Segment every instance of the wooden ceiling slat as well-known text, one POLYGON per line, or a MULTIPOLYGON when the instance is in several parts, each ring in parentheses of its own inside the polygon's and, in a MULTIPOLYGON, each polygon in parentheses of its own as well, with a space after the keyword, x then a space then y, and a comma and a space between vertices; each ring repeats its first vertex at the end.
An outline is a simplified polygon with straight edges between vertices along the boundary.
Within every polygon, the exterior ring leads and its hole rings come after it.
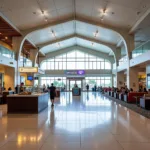
MULTIPOLYGON (((0 40, 1 40, 11 46, 12 46, 12 37, 15 36, 21 36, 21 34, 17 31, 9 24, 0 16, 0 34, 1 32, 0 36, 0 40), (8 38, 9 39, 5 39, 6 35, 8 38)), ((27 40, 26 39, 23 45, 23 50, 24 48, 28 51, 31 49, 35 49, 35 47, 27 40)))

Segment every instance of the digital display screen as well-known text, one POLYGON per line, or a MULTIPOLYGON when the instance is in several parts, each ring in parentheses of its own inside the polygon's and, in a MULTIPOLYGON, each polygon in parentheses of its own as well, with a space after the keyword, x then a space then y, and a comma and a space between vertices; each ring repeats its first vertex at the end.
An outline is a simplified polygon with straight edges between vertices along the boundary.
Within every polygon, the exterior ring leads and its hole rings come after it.
POLYGON ((28 76, 27 79, 28 80, 32 81, 33 80, 33 76, 28 76))

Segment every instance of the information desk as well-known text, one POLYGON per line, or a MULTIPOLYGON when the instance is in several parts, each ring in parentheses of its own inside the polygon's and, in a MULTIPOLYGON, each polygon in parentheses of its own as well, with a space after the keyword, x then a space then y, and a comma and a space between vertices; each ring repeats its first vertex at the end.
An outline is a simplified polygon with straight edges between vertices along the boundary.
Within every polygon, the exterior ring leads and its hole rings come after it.
POLYGON ((72 91, 73 96, 80 96, 81 94, 81 89, 79 88, 73 88, 72 91))
POLYGON ((42 111, 43 110, 48 107, 49 94, 47 93, 41 93, 43 94, 27 95, 18 95, 16 94, 12 95, 8 95, 7 98, 8 109, 8 113, 38 113, 42 111))
POLYGON ((2 98, 2 102, 3 104, 7 104, 7 96, 15 93, 13 92, 15 91, 3 91, 2 95, 3 97, 2 98))

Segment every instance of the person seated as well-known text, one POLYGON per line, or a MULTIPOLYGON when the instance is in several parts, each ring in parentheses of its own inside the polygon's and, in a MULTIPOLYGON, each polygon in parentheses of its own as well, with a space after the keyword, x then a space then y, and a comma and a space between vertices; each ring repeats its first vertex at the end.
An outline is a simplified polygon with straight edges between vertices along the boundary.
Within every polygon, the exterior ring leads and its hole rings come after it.
POLYGON ((139 88, 139 92, 142 92, 142 88, 139 88))
POLYGON ((122 88, 121 93, 123 94, 127 94, 124 92, 126 92, 125 88, 122 88))
POLYGON ((125 93, 126 95, 129 91, 129 90, 126 86, 125 88, 125 93))
POLYGON ((112 88, 112 92, 115 92, 115 88, 113 86, 112 88))
POLYGON ((133 92, 133 90, 134 89, 130 88, 130 92, 133 92))
POLYGON ((147 92, 146 87, 145 89, 144 87, 143 92, 147 92))
POLYGON ((11 91, 13 89, 10 87, 9 86, 8 91, 11 91))

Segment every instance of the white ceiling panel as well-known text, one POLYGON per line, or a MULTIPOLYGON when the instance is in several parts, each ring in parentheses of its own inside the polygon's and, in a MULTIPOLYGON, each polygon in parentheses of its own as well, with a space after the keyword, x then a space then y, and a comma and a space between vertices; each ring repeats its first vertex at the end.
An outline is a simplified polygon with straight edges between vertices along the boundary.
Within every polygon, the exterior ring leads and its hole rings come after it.
POLYGON ((34 32, 28 35, 28 39, 30 39, 33 43, 38 44, 44 43, 52 40, 55 40, 55 38, 52 34, 51 31, 53 30, 57 38, 59 38, 63 37, 65 33, 61 24, 59 25, 58 25, 47 28, 34 32))
POLYGON ((90 42, 87 40, 82 39, 80 38, 76 38, 77 42, 77 45, 84 47, 85 47, 99 51, 104 53, 108 53, 112 50, 110 48, 104 45, 91 42, 90 42))
POLYGON ((99 31, 97 32, 99 32, 97 37, 95 38, 100 40, 103 41, 108 42, 113 44, 117 44, 120 39, 120 36, 115 32, 111 30, 105 29, 101 27, 96 26, 88 24, 78 21, 77 22, 77 28, 76 30, 77 34, 84 35, 88 37, 94 38, 94 35, 97 30, 99 31))
POLYGON ((62 42, 52 44, 45 47, 41 49, 42 52, 46 54, 47 53, 59 50, 72 46, 74 46, 76 41, 75 42, 75 38, 72 38, 64 41, 60 41, 62 42))
MULTIPOLYGON (((0 11, 17 27, 21 30, 24 30, 35 27, 61 20, 70 16, 75 16, 87 19, 95 22, 100 22, 105 25, 109 25, 123 29, 130 29, 135 23, 146 11, 150 6, 150 0, 91 0, 75 0, 75 7, 73 0, 0 0, 0 11), (106 15, 102 14, 103 10, 106 10, 106 15), (104 16, 104 20, 102 22, 101 17, 104 16), (45 18, 47 18, 48 22, 45 21, 45 18), (76 11, 74 13, 74 6, 76 11), (44 11, 44 14, 41 12, 44 11)), ((34 33, 30 34, 28 38, 35 44, 39 44, 54 40, 54 37, 50 34, 50 29, 54 30, 58 39, 65 36, 73 34, 74 32, 80 35, 86 36, 87 37, 94 38, 93 34, 97 31, 98 29, 99 33, 96 39, 99 40, 110 43, 115 44, 120 40, 120 36, 116 32, 96 26, 85 23, 83 22, 77 21, 74 27, 73 21, 62 24, 54 26, 50 28, 43 29, 34 33)), ((142 34, 137 34, 138 38, 135 40, 141 40, 149 38, 147 34, 145 38, 146 28, 142 34)))
POLYGON ((59 9, 61 9, 67 7, 71 7, 72 6, 73 8, 73 1, 71 0, 54 0, 56 8, 59 9))
POLYGON ((66 7, 58 10, 58 15, 61 17, 68 16, 72 15, 73 17, 73 6, 72 5, 67 7, 66 7))
MULTIPOLYGON (((48 20, 50 21, 62 19, 64 16, 68 16, 72 14, 73 6, 74 5, 73 0, 40 0, 38 5, 37 0, 1 0, 0 3, 0 8, 4 15, 14 23, 19 29, 23 29, 30 28, 36 25, 37 26, 45 23, 44 20, 43 16, 41 16, 41 9, 45 12, 45 16, 50 19, 48 20), (33 15, 33 13, 34 12, 37 14, 33 15)), ((119 27, 129 28, 128 25, 133 25, 140 17, 150 6, 150 0, 111 0, 107 1, 103 0, 75 0, 76 6, 75 5, 76 13, 77 15, 90 17, 92 16, 91 20, 98 21, 100 21, 100 13, 101 9, 105 9, 106 7, 106 12, 107 14, 105 18, 104 16, 104 24, 110 24, 119 27), (112 12, 114 12, 114 15, 112 15, 112 12), (138 13, 139 15, 136 14, 138 13)))

